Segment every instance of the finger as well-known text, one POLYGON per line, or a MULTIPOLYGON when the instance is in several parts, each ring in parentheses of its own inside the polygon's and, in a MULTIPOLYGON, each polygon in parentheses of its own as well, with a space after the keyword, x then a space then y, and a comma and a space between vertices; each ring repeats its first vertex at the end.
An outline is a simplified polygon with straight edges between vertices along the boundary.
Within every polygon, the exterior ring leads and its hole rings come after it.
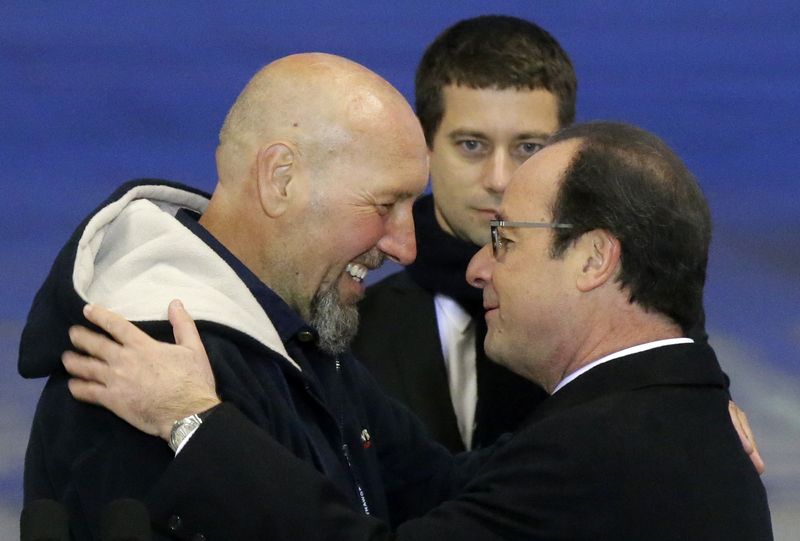
POLYGON ((735 429, 739 437, 744 450, 751 460, 758 473, 763 474, 765 470, 765 463, 759 451, 745 412, 738 407, 735 403, 729 400, 729 413, 735 429))
POLYGON ((172 325, 176 344, 184 346, 196 352, 204 352, 204 347, 194 321, 185 309, 180 300, 175 299, 170 304, 168 310, 169 319, 172 325))
POLYGON ((80 401, 105 406, 104 401, 106 388, 95 382, 73 378, 68 381, 68 388, 73 397, 80 401))
POLYGON ((71 342, 78 349, 98 359, 108 362, 113 362, 118 356, 122 348, 118 343, 106 336, 82 326, 73 326, 68 331, 71 342))
POLYGON ((149 337, 141 330, 121 316, 99 305, 86 304, 83 309, 83 313, 86 319, 103 329, 119 343, 125 345, 129 344, 134 345, 141 342, 149 337))
POLYGON ((104 386, 107 381, 108 364, 97 359, 70 351, 67 351, 62 354, 62 363, 69 374, 75 377, 83 380, 97 383, 104 386))
POLYGON ((743 432, 745 433, 747 439, 750 444, 750 448, 747 452, 750 458, 757 470, 759 474, 763 474, 765 470, 765 464, 758 449, 757 442, 753 433, 746 414, 744 411, 737 407, 736 406, 743 432))
POLYGON ((744 413, 730 400, 728 404, 729 413, 733 425, 739 437, 744 450, 749 456, 753 451, 753 447, 751 439, 743 426, 741 414, 744 413))
POLYGON ((754 450, 749 456, 759 474, 763 474, 766 468, 765 463, 759 452, 757 448, 754 448, 754 450))

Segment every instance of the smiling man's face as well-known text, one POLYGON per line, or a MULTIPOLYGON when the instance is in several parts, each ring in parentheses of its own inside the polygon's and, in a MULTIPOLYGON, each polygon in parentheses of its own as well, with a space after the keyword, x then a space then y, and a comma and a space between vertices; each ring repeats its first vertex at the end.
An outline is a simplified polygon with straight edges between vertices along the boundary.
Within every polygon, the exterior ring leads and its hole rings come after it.
POLYGON ((320 345, 334 353, 344 351, 357 330, 358 318, 356 304, 365 293, 364 279, 368 271, 377 267, 387 258, 404 265, 413 262, 416 252, 412 207, 414 201, 424 189, 428 177, 427 154, 420 130, 415 138, 400 137, 372 138, 364 136, 349 144, 346 152, 329 162, 319 173, 323 178, 311 179, 312 191, 306 214, 301 226, 304 232, 292 248, 294 273, 284 279, 294 284, 295 309, 320 332, 320 345))

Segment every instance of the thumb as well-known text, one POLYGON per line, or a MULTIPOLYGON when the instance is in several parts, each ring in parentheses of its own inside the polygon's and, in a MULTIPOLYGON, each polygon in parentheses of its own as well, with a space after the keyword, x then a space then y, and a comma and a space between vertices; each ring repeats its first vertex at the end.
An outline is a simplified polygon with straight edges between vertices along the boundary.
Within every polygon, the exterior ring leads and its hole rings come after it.
POLYGON ((180 300, 176 299, 170 302, 168 310, 168 316, 173 328, 173 332, 176 344, 186 347, 196 352, 204 351, 204 347, 194 321, 185 309, 180 300))

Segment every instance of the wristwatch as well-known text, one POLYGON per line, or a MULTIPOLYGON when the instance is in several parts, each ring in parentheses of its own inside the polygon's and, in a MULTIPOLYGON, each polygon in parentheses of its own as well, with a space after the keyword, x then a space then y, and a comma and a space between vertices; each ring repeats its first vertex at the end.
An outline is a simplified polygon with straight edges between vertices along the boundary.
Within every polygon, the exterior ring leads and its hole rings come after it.
POLYGON ((182 442, 198 428, 208 416, 217 406, 215 406, 202 412, 190 415, 182 419, 175 421, 171 429, 168 445, 176 454, 182 442))

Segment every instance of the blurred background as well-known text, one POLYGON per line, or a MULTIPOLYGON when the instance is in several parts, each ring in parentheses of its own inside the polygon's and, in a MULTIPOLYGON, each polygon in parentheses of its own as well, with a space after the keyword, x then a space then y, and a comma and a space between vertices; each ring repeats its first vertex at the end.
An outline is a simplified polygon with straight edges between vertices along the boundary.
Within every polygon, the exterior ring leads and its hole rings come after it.
POLYGON ((800 526, 800 184, 797 171, 800 141, 800 7, 796 0, 755 2, 502 1, 462 0, 458 2, 345 0, 310 2, 233 1, 227 2, 28 2, 8 0, 0 3, 0 159, 3 194, 0 207, 0 539, 17 539, 24 451, 42 380, 25 381, 16 374, 17 344, 30 304, 54 257, 80 220, 127 178, 153 177, 177 180, 211 191, 216 183, 213 156, 218 131, 227 110, 251 75, 270 60, 290 53, 315 50, 345 55, 376 71, 413 100, 413 72, 426 45, 445 27, 465 17, 499 12, 531 19, 552 33, 570 54, 579 78, 578 120, 611 119, 637 124, 665 138, 695 172, 711 204, 715 226, 706 296, 707 327, 723 367, 731 377, 733 397, 749 416, 768 469, 763 478, 769 494, 777 540, 797 539, 800 526))

